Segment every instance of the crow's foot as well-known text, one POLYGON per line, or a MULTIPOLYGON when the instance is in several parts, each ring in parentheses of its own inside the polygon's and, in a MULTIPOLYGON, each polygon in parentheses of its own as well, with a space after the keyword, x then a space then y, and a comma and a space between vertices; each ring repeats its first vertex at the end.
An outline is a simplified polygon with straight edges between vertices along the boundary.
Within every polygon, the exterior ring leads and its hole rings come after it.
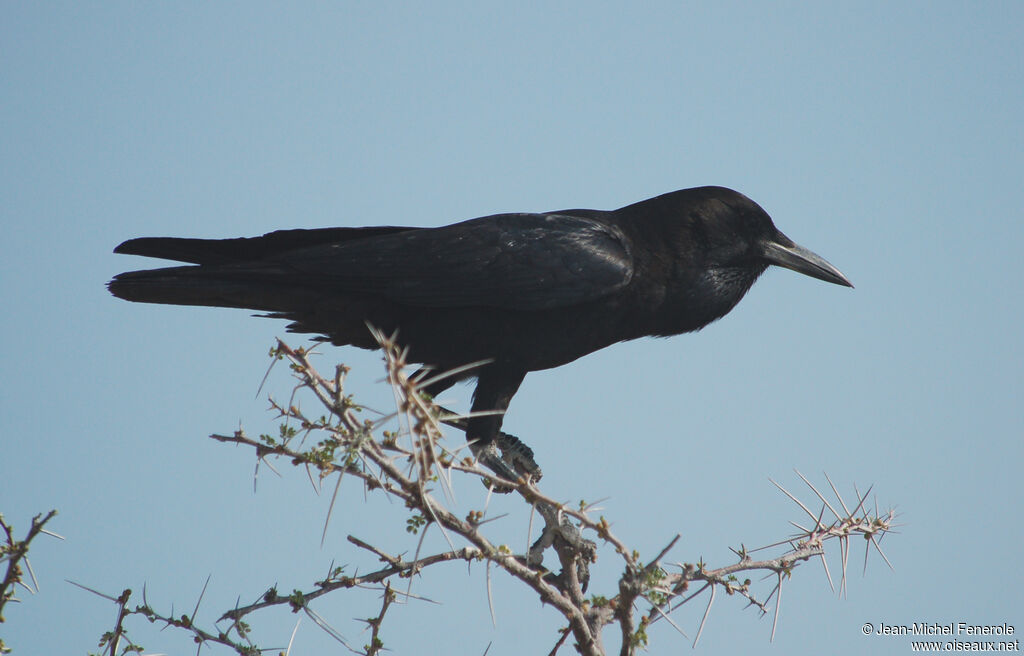
MULTIPOLYGON (((499 432, 492 443, 478 449, 471 445, 471 450, 478 461, 503 479, 514 482, 522 478, 530 482, 538 482, 544 474, 535 460, 532 449, 515 436, 504 432, 499 432)), ((441 412, 450 416, 442 419, 443 423, 467 432, 469 425, 469 421, 442 407, 441 412)), ((512 492, 514 488, 506 486, 494 486, 495 491, 503 493, 512 492)))
MULTIPOLYGON (((535 482, 541 478, 543 472, 534 459, 532 450, 516 437, 505 433, 499 433, 497 440, 474 452, 477 460, 500 477, 508 481, 520 481, 535 482)), ((484 483, 496 492, 504 494, 514 491, 516 487, 498 484, 485 479, 484 483)))
POLYGON ((521 476, 532 482, 537 482, 542 478, 543 472, 535 460, 532 449, 515 436, 500 431, 495 441, 502 454, 502 459, 508 464, 521 476))

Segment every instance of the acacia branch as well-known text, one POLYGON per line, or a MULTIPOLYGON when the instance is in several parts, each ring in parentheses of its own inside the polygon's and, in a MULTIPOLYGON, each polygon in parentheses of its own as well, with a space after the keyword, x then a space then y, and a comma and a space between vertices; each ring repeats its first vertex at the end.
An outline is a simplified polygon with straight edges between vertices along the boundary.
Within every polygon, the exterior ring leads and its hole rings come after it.
MULTIPOLYGON (((32 542, 39 534, 46 534, 59 539, 64 538, 45 529, 46 524, 57 515, 57 510, 51 510, 45 516, 38 514, 33 517, 28 531, 23 539, 19 540, 15 537, 13 526, 5 521, 2 513, 0 513, 0 529, 3 533, 3 541, 0 545, 0 563, 7 562, 3 579, 0 583, 0 623, 6 622, 3 612, 7 602, 20 602, 15 596, 15 587, 20 586, 33 595, 39 587, 27 555, 32 542), (31 586, 24 581, 26 570, 32 582, 31 586)), ((0 655, 9 651, 0 638, 0 655)))
POLYGON ((389 606, 398 598, 394 577, 410 580, 405 598, 422 598, 411 593, 411 581, 423 569, 451 561, 486 562, 525 584, 568 622, 550 653, 555 654, 572 634, 576 651, 589 656, 604 656, 603 628, 618 623, 622 656, 631 656, 649 644, 648 627, 663 619, 682 631, 670 616, 706 591, 709 599, 693 644, 697 643, 718 590, 742 598, 765 614, 774 609, 777 624, 782 581, 804 562, 819 557, 825 565, 826 542, 839 540, 843 576, 840 588, 844 590, 850 537, 861 536, 884 557, 877 540, 893 526, 894 514, 867 513, 867 495, 858 494, 852 512, 829 480, 838 502, 834 506, 803 475, 799 475, 824 505, 817 516, 794 495, 779 486, 813 521, 786 540, 750 551, 743 547, 735 551, 739 561, 712 569, 701 562, 666 566, 662 562, 681 540, 678 534, 648 563, 611 532, 611 524, 604 516, 592 517, 590 507, 582 503, 576 508, 545 495, 534 482, 503 480, 445 445, 444 424, 466 427, 463 418, 442 409, 420 391, 427 382, 406 374, 406 354, 393 340, 377 332, 395 402, 401 430, 388 431, 380 424, 358 418, 359 405, 344 390, 347 367, 336 366, 333 378, 318 373, 305 349, 293 349, 280 340, 271 355, 286 362, 298 383, 288 403, 269 402, 281 422, 277 436, 248 437, 243 430, 210 438, 252 448, 260 462, 283 459, 306 469, 316 482, 336 475, 335 495, 342 476, 359 479, 366 491, 392 496, 413 514, 405 520, 408 532, 417 533, 436 523, 451 548, 421 558, 422 538, 411 561, 351 535, 348 542, 375 555, 384 566, 367 574, 347 575, 338 567, 306 590, 282 595, 273 587, 252 603, 223 611, 216 623, 229 622, 227 629, 198 629, 195 615, 175 617, 155 613, 147 603, 127 611, 127 597, 117 600, 122 611, 191 631, 197 643, 219 643, 247 655, 260 651, 249 639, 248 617, 259 610, 282 605, 306 614, 354 653, 377 654, 384 648, 382 629, 389 606), (524 555, 486 537, 487 511, 471 510, 462 518, 432 492, 439 482, 449 501, 452 476, 476 477, 494 489, 514 491, 544 519, 542 534, 524 555), (370 626, 370 643, 357 649, 313 610, 312 603, 327 593, 354 588, 381 590, 383 603, 375 616, 361 621, 370 626), (590 565, 597 561, 598 543, 583 536, 586 531, 615 551, 625 567, 613 595, 586 594, 590 565), (755 593, 749 578, 742 581, 736 575, 753 571, 773 573, 776 583, 765 598, 755 593), (297 393, 310 390, 325 415, 313 417, 294 403, 297 393), (550 548, 557 556, 559 572, 543 568, 544 553, 550 548), (768 549, 776 553, 755 560, 750 553, 768 549), (826 507, 835 519, 822 521, 826 507))

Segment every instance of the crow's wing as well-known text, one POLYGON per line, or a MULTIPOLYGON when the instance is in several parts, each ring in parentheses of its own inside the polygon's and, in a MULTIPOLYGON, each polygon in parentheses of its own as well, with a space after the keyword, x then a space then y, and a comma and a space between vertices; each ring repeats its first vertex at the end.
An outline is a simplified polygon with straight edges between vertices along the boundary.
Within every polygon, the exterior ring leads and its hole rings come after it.
POLYGON ((627 238, 617 228, 586 217, 551 214, 503 214, 476 219, 444 227, 406 231, 300 249, 262 260, 267 264, 283 265, 314 285, 344 292, 378 295, 409 306, 447 308, 472 306, 527 310, 539 310, 576 304, 604 296, 627 284, 633 275, 633 262, 627 238))

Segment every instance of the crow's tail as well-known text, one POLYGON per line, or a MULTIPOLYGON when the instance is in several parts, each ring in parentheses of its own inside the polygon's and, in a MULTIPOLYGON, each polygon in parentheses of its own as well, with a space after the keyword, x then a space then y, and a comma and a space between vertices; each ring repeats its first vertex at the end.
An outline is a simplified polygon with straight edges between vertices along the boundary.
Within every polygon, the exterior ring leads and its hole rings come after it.
POLYGON ((329 228, 280 230, 256 237, 224 239, 205 239, 158 237, 139 238, 126 241, 115 248, 115 253, 145 256, 203 265, 217 265, 260 261, 294 251, 329 244, 360 240, 410 230, 406 227, 383 226, 363 228, 329 228))
POLYGON ((281 313, 314 301, 319 296, 314 279, 299 274, 285 263, 286 257, 319 246, 363 239, 403 231, 409 228, 384 226, 371 228, 333 228, 282 230, 251 238, 207 239, 152 237, 133 239, 120 244, 113 252, 173 260, 196 265, 121 273, 108 283, 109 292, 120 298, 136 302, 242 308, 281 313))
POLYGON ((117 275, 108 284, 109 291, 115 296, 129 301, 150 303, 240 308, 271 312, 282 312, 301 305, 305 302, 315 302, 316 291, 295 281, 294 276, 264 265, 249 266, 226 265, 222 266, 186 266, 128 272, 117 275))

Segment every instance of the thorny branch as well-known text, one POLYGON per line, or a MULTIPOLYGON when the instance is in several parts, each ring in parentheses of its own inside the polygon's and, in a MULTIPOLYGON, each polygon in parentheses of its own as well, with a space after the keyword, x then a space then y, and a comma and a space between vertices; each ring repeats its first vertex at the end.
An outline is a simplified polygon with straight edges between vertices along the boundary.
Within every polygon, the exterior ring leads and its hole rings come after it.
MULTIPOLYGON (((6 567, 0 587, 0 623, 6 621, 2 611, 8 602, 18 603, 14 590, 15 586, 20 586, 33 595, 39 587, 27 555, 32 541, 42 533, 61 539, 62 537, 45 529, 45 525, 57 514, 57 510, 51 510, 44 517, 40 514, 32 518, 30 527, 24 539, 16 540, 13 527, 5 521, 0 512, 0 528, 3 532, 3 541, 0 545, 0 564, 6 562, 6 567), (32 581, 32 586, 26 583, 23 579, 26 569, 32 581)), ((0 638, 0 655, 11 651, 0 638)))
POLYGON ((367 492, 381 492, 402 501, 413 514, 406 522, 411 534, 436 523, 451 549, 431 555, 405 560, 351 535, 349 542, 376 555, 384 567, 353 577, 336 568, 310 590, 281 595, 272 587, 253 603, 228 610, 216 622, 228 625, 211 631, 196 626, 196 612, 176 618, 155 613, 146 600, 133 610, 127 608, 129 589, 114 601, 119 605, 118 627, 107 644, 115 655, 118 636, 124 634, 120 615, 141 614, 150 620, 190 631, 197 643, 220 643, 244 655, 262 651, 249 640, 250 629, 244 618, 261 609, 282 605, 305 614, 355 654, 376 654, 385 647, 381 634, 385 615, 392 602, 419 597, 393 588, 394 577, 410 579, 426 567, 449 561, 485 561, 522 582, 564 617, 568 626, 561 631, 550 653, 555 654, 572 634, 577 652, 591 656, 605 655, 602 632, 607 625, 619 624, 622 655, 628 656, 649 645, 648 626, 662 619, 683 633, 671 616, 677 609, 707 592, 707 605, 693 641, 696 646, 718 590, 741 598, 764 614, 774 612, 772 637, 778 621, 782 586, 798 565, 819 558, 832 585, 824 544, 835 539, 841 547, 841 593, 845 588, 850 539, 859 535, 887 561, 878 540, 893 527, 894 514, 867 511, 868 490, 850 510, 830 480, 829 484, 842 513, 797 471, 822 505, 818 515, 776 483, 813 521, 786 540, 754 550, 734 549, 738 562, 712 569, 702 562, 667 565, 663 561, 681 537, 677 535, 647 564, 612 533, 605 517, 592 518, 585 503, 575 509, 543 494, 531 480, 503 481, 457 450, 445 446, 442 424, 459 425, 461 417, 450 414, 419 391, 423 382, 406 374, 405 352, 392 339, 377 333, 386 361, 387 379, 394 392, 397 410, 400 431, 383 430, 381 422, 358 419, 359 407, 343 387, 348 368, 340 364, 330 379, 317 372, 305 349, 293 349, 280 340, 270 355, 287 362, 298 381, 297 389, 311 391, 327 414, 312 418, 294 403, 270 403, 282 422, 279 435, 251 438, 240 430, 231 435, 212 435, 212 439, 253 448, 261 462, 283 457, 321 481, 337 474, 336 493, 343 475, 358 478, 367 492), (475 476, 495 489, 516 491, 544 520, 544 531, 526 554, 515 554, 508 546, 495 544, 485 535, 486 512, 474 510, 459 518, 431 490, 439 483, 445 499, 450 499, 453 475, 475 476), (351 644, 310 606, 315 599, 341 588, 373 588, 382 592, 382 605, 377 616, 363 620, 371 630, 370 643, 359 648, 351 644), (582 537, 587 530, 621 556, 624 567, 615 595, 586 595, 590 566, 597 558, 597 543, 582 537), (739 580, 738 573, 766 571, 776 584, 763 599, 755 593, 750 579, 739 580), (553 547, 561 569, 556 573, 543 568, 543 553, 553 547), (772 549, 775 555, 755 561, 751 553, 772 549))

